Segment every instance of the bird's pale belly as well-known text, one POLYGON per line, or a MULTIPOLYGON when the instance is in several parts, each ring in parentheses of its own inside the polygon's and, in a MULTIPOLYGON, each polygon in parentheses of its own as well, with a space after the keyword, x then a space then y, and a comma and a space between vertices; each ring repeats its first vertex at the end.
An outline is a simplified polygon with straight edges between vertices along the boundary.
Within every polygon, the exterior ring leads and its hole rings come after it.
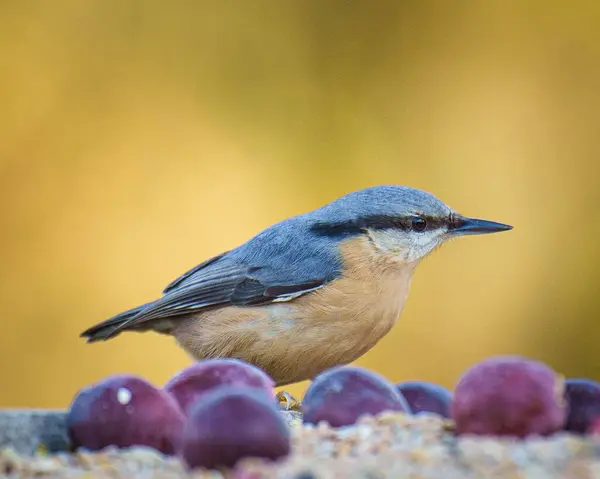
POLYGON ((374 282, 354 276, 337 280, 322 288, 291 301, 259 307, 229 307, 201 313, 180 319, 171 333, 188 353, 196 359, 219 357, 235 357, 259 366, 271 376, 279 386, 310 379, 320 372, 333 366, 352 362, 372 348, 394 325, 402 311, 408 292, 412 270, 394 271, 374 282))

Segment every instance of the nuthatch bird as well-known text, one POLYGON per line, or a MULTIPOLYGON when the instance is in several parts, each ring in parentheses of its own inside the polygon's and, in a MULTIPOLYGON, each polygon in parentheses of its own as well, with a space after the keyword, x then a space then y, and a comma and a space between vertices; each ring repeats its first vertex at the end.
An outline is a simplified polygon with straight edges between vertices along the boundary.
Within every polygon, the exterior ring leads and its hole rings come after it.
POLYGON ((160 298, 117 315, 86 330, 81 335, 91 342, 113 338, 123 331, 154 331, 172 336, 195 359, 226 357, 238 358, 262 368, 281 386, 309 379, 327 368, 352 362, 368 351, 389 332, 400 316, 407 298, 413 273, 420 261, 449 238, 465 235, 493 233, 513 229, 509 225, 461 216, 434 196, 424 191, 407 187, 391 185, 371 187, 350 193, 318 209, 286 219, 267 228, 242 245, 207 260, 184 274, 167 286, 160 298))

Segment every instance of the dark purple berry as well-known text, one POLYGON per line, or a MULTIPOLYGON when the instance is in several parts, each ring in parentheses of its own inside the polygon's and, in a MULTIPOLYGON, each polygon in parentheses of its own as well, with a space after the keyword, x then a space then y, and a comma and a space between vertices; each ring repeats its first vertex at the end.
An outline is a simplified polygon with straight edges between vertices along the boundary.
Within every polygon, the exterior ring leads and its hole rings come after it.
POLYGON ((263 392, 275 401, 274 382, 262 369, 240 360, 231 358, 218 358, 199 361, 186 368, 170 379, 164 387, 165 391, 172 395, 186 414, 190 405, 215 388, 225 385, 255 388, 263 392))
POLYGON ((374 416, 385 411, 396 411, 410 413, 410 409, 405 400, 398 392, 393 385, 383 377, 364 368, 349 366, 340 366, 329 369, 317 376, 309 386, 302 401, 303 422, 314 424, 324 420, 333 427, 339 427, 354 424, 361 416, 368 415, 374 416))
POLYGON ((451 410, 457 434, 491 435, 521 437, 532 435, 548 435, 562 428, 566 417, 566 410, 563 395, 563 380, 549 367, 541 362, 517 356, 500 356, 484 360, 467 370, 455 388, 451 410))
POLYGON ((450 406, 452 399, 452 393, 448 390, 440 385, 429 382, 419 381, 407 381, 396 385, 397 389, 401 395, 405 398, 413 414, 417 414, 421 412, 427 412, 436 414, 445 418, 450 418, 450 406))
POLYGON ((276 460, 289 454, 290 450, 290 432, 274 401, 258 390, 231 386, 221 386, 196 401, 190 406, 188 420, 184 429, 181 455, 189 468, 199 468, 212 469, 220 467, 233 467, 241 458, 254 457, 276 460))
POLYGON ((588 431, 589 434, 596 436, 600 436, 600 415, 592 420, 591 425, 588 431))
POLYGON ((593 420, 600 416, 600 383, 588 379, 578 378, 576 379, 567 379, 565 382, 565 397, 567 404, 567 419, 564 429, 571 432, 576 433, 583 434, 587 433, 593 420))
POLYGON ((175 400, 166 393, 152 385, 140 377, 122 374, 109 377, 97 383, 80 390, 74 399, 67 414, 67 425, 70 438, 74 448, 84 448, 90 450, 99 450, 109 446, 124 448, 135 445, 149 446, 167 454, 174 454, 183 429, 184 416, 175 400))

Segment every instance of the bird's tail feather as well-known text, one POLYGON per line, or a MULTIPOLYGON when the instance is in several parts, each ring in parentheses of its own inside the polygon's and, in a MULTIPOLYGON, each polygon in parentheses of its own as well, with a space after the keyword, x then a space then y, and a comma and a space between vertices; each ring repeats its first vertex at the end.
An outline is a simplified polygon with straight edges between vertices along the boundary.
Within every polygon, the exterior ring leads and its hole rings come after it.
POLYGON ((79 337, 86 337, 88 343, 99 341, 104 341, 110 339, 115 336, 121 331, 114 333, 119 327, 153 303, 146 303, 121 313, 112 317, 89 328, 81 333, 79 337))

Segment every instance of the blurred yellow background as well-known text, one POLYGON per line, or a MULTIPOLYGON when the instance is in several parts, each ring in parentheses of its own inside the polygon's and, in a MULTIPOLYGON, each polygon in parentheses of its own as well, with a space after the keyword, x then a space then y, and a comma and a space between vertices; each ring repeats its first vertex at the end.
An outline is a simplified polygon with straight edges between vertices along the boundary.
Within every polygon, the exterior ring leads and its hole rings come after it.
MULTIPOLYGON (((271 223, 320 206, 352 190, 385 182, 427 189, 462 213, 515 225, 510 233, 460 239, 438 251, 418 268, 403 316, 392 332, 358 362, 396 381, 421 378, 452 387, 463 370, 488 355, 521 353, 545 361, 567 376, 600 376, 600 247, 600 2, 507 1, 419 2, 268 1, 246 2, 75 1, 25 2, 4 0, 0 6, 0 160, 1 270, 0 406, 66 407, 78 388, 118 371, 144 375, 159 386, 191 361, 171 338, 152 333, 128 333, 106 343, 87 345, 78 336, 83 329, 119 312, 158 297, 166 284, 199 262, 243 242, 271 223)), ((287 389, 300 396, 306 382, 287 389)))

